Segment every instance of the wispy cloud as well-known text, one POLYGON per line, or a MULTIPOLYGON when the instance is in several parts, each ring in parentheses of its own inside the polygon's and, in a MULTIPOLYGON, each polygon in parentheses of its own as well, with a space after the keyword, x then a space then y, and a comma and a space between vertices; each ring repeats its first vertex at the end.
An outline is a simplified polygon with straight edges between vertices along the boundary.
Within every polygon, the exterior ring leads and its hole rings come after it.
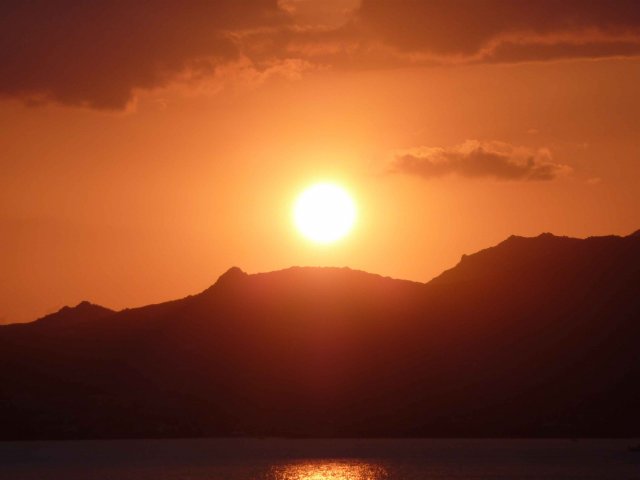
POLYGON ((517 146, 497 141, 482 142, 475 140, 469 140, 459 145, 448 147, 420 147, 396 153, 390 167, 390 172, 414 175, 427 179, 455 175, 468 178, 492 178, 506 180, 535 181, 548 181, 570 172, 571 168, 566 165, 555 163, 549 150, 545 148, 535 150, 530 148, 517 146))

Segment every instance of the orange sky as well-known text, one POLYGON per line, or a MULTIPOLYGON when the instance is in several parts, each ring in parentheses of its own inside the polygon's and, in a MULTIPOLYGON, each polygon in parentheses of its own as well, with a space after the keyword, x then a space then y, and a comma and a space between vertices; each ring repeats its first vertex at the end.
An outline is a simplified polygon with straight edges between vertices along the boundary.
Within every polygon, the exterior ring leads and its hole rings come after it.
POLYGON ((499 242, 511 234, 536 235, 544 231, 573 236, 627 234, 640 228, 640 145, 640 8, 636 2, 566 1, 509 2, 377 0, 311 1, 224 0, 205 7, 198 2, 167 2, 153 12, 118 4, 93 9, 77 2, 8 2, 0 8, 0 64, 0 323, 26 321, 85 299, 116 309, 158 302, 201 291, 233 264, 248 272, 275 270, 293 265, 341 265, 396 277, 426 281, 457 262, 460 256, 499 242), (294 197, 308 185, 323 179, 340 183, 351 191, 359 207, 358 225, 350 236, 333 245, 318 246, 297 235, 290 218, 294 197))

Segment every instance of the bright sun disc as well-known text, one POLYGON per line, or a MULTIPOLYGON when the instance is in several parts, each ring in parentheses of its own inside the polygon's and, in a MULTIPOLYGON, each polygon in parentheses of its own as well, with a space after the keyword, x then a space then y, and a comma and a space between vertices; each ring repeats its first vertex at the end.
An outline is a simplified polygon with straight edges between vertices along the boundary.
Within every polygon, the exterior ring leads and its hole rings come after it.
POLYGON ((326 183, 321 183, 312 186, 305 190, 297 199, 294 209, 294 218, 297 228, 304 236, 317 243, 331 243, 345 236, 352 228, 355 221, 356 211, 355 204, 346 191, 337 185, 326 183))

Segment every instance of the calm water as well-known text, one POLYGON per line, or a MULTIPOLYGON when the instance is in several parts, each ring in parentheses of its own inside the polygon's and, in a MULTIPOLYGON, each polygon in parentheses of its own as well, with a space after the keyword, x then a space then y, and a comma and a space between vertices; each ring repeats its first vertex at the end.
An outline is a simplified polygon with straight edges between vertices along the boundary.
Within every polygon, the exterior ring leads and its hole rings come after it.
POLYGON ((54 442, 0 442, 0 479, 15 480, 219 480, 379 480, 404 479, 408 480, 509 479, 640 479, 640 453, 627 452, 627 446, 638 442, 627 440, 343 440, 220 439, 186 440, 141 440, 54 442))

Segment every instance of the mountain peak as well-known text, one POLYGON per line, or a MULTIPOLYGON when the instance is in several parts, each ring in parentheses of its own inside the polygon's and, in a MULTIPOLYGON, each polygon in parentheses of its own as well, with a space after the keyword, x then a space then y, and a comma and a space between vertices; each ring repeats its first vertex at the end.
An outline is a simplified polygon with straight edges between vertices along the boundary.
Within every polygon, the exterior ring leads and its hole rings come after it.
POLYGON ((233 266, 220 276, 214 285, 224 285, 231 284, 248 277, 248 274, 238 267, 237 266, 233 266))
POLYGON ((107 308, 90 302, 85 300, 73 307, 65 306, 56 312, 45 316, 35 321, 41 324, 48 324, 77 323, 100 318, 116 312, 107 308))
POLYGON ((638 230, 629 235, 629 237, 636 237, 640 238, 640 230, 638 230))
POLYGON ((110 310, 98 304, 91 303, 85 299, 74 306, 65 306, 60 309, 55 313, 59 313, 69 311, 88 311, 90 310, 101 311, 110 310))
POLYGON ((71 308, 78 309, 87 309, 96 307, 101 308, 102 308, 100 305, 94 304, 86 300, 83 300, 74 307, 71 308))

